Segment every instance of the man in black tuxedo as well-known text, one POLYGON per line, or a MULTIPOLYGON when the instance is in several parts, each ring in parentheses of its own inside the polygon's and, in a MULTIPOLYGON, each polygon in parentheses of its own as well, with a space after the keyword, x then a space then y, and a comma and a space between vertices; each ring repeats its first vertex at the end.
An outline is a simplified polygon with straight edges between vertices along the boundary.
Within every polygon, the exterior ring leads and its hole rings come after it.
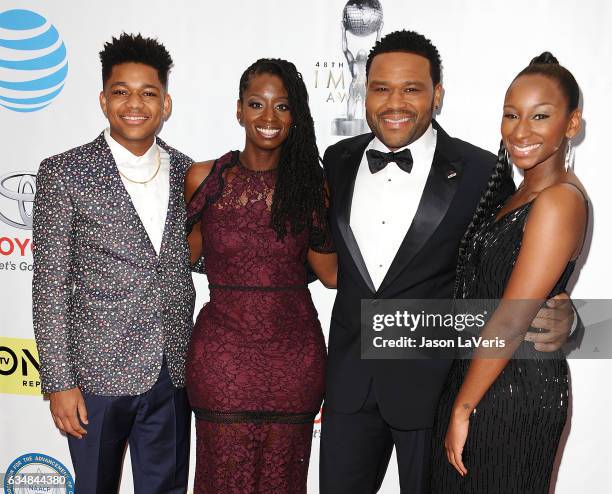
MULTIPOLYGON (((441 62, 437 49, 422 35, 408 31, 398 31, 385 36, 371 50, 367 64, 366 117, 372 132, 338 142, 327 149, 323 159, 331 196, 331 225, 339 259, 338 290, 331 318, 325 408, 322 429, 320 488, 323 494, 367 494, 376 492, 382 483, 392 450, 396 447, 402 493, 424 493, 428 491, 428 468, 432 426, 439 397, 452 362, 445 360, 362 360, 360 356, 360 305, 362 299, 440 299, 452 299, 459 244, 486 186, 496 160, 491 153, 448 135, 432 117, 442 101, 441 62)), ((538 320, 537 326, 555 330, 547 336, 550 350, 559 347, 569 331, 569 323, 561 330, 538 320)), ((502 185, 498 200, 503 200, 515 191, 515 185, 509 180, 502 185)))

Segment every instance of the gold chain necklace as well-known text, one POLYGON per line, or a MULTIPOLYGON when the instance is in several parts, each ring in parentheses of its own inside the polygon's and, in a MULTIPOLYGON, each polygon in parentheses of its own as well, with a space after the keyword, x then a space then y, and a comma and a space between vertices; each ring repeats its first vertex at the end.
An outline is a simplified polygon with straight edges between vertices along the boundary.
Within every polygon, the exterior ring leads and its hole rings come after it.
POLYGON ((118 171, 121 176, 130 182, 137 184, 144 185, 152 181, 158 174, 161 167, 161 159, 160 154, 159 147, 157 147, 156 157, 157 165, 156 169, 152 176, 146 180, 142 181, 133 180, 127 176, 118 168, 118 171))

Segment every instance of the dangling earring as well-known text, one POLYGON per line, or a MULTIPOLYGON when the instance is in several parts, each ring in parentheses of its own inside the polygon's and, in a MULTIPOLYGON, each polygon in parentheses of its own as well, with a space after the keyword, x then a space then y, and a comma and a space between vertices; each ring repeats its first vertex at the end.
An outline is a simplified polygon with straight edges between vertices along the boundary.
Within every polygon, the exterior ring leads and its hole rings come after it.
POLYGON ((509 175, 512 179, 514 175, 514 167, 509 154, 507 150, 505 148, 504 150, 505 156, 508 168, 509 175))
POLYGON ((565 157, 565 170, 566 172, 571 169, 573 170, 573 149, 571 139, 568 139, 565 157))

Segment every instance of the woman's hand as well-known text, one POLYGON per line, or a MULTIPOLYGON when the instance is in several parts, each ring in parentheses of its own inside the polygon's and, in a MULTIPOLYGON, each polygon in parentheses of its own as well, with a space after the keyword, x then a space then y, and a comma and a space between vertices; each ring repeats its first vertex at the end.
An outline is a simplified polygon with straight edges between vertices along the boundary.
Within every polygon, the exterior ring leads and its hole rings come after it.
POLYGON ((307 260, 313 272, 326 288, 335 289, 337 286, 337 266, 338 268, 337 255, 334 253, 330 253, 326 254, 317 252, 311 249, 309 249, 307 256, 307 260))
POLYGON ((447 431, 444 444, 449 463, 458 471, 461 476, 467 475, 468 471, 463 463, 462 456, 463 451, 467 438, 469 427, 469 415, 465 410, 461 410, 452 414, 447 431))

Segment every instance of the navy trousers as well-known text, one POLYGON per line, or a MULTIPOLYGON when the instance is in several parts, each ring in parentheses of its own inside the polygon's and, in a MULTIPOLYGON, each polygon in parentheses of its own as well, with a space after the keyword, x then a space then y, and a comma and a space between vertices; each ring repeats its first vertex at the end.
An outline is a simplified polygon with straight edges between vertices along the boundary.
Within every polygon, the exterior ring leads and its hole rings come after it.
POLYGON ((383 481, 392 452, 395 445, 398 465, 400 490, 401 494, 429 494, 430 475, 429 470, 432 433, 432 429, 410 430, 406 431, 393 428, 381 417, 377 401, 373 382, 363 407, 358 412, 351 414, 343 414, 324 409, 322 420, 320 464, 320 494, 374 494, 379 490, 383 481))
POLYGON ((189 459, 190 419, 191 413, 185 389, 174 388, 164 360, 158 380, 150 390, 138 396, 101 396, 84 394, 88 415, 89 424, 85 426, 87 433, 81 440, 68 435, 70 452, 75 472, 75 490, 77 494, 110 494, 118 492, 126 446, 129 442, 135 494, 183 494, 187 491, 189 459))

